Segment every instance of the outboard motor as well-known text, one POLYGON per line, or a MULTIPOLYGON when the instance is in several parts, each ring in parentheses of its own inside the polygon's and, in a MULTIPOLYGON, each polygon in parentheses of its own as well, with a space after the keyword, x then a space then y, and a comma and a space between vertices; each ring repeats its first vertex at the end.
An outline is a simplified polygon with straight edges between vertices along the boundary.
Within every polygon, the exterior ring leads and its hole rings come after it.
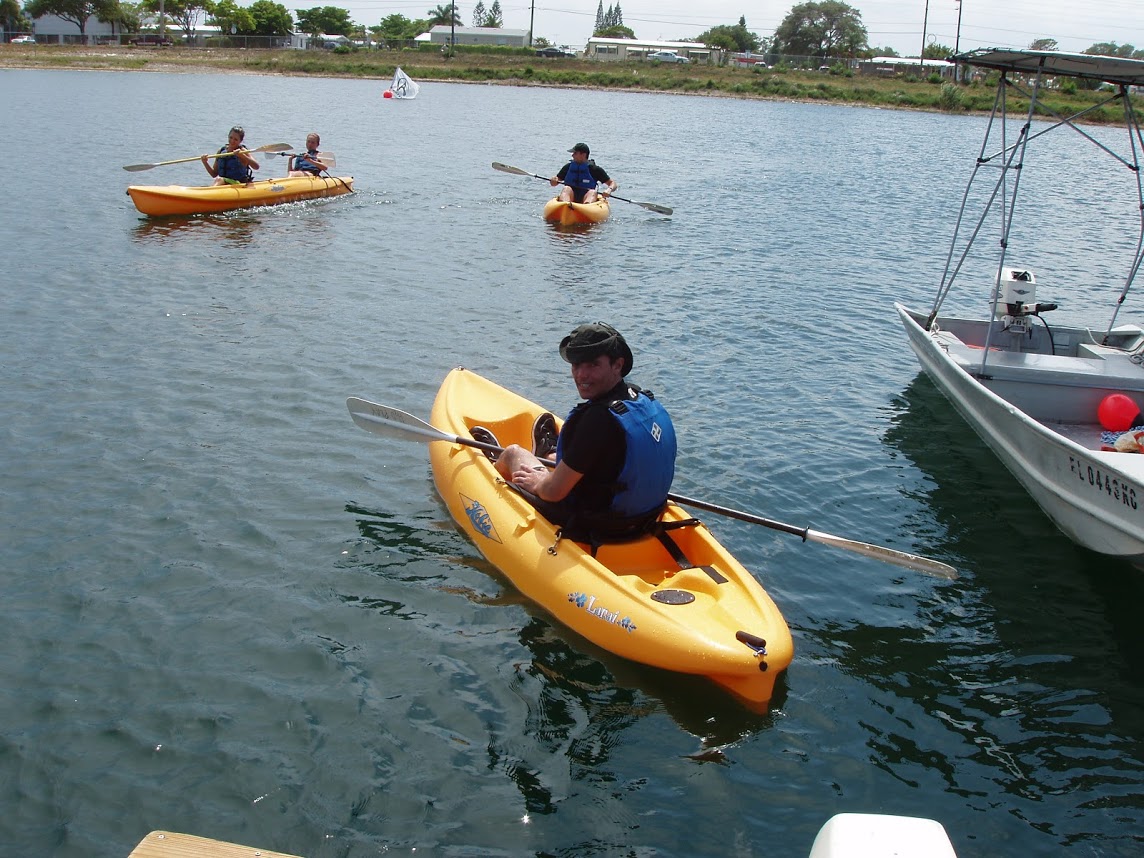
POLYGON ((1008 330, 1018 332, 1025 329, 1024 317, 1057 308, 1056 304, 1036 303, 1036 278, 1032 270, 1013 268, 1002 268, 997 288, 998 300, 996 307, 996 316, 1002 320, 1008 330))

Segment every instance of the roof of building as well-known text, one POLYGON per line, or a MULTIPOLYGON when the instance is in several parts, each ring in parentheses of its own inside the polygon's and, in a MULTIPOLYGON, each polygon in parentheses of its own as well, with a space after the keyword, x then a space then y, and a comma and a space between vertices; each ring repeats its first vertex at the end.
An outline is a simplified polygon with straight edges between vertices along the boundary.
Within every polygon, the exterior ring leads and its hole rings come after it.
POLYGON ((640 48, 644 47, 665 48, 679 48, 695 50, 712 50, 710 46, 699 42, 685 41, 647 40, 639 39, 608 38, 592 36, 588 40, 588 44, 607 45, 623 45, 640 48))
POLYGON ((949 67, 948 61, 943 59, 920 59, 916 57, 892 57, 885 56, 881 57, 875 57, 868 60, 862 60, 862 62, 866 62, 889 65, 911 65, 915 66, 920 65, 927 67, 945 69, 949 67))
POLYGON ((432 26, 429 33, 438 32, 444 32, 455 33, 459 35, 504 35, 527 38, 528 30, 502 28, 450 26, 446 24, 432 26))

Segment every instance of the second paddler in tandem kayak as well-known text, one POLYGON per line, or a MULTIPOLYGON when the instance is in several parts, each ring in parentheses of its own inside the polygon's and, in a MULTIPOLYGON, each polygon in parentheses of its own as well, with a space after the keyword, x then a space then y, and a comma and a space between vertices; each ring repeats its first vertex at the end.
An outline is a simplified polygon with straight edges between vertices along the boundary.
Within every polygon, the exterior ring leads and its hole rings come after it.
MULTIPOLYGON (((562 527, 564 537, 595 543, 631 538, 649 531, 664 509, 673 478, 677 448, 671 417, 650 391, 626 380, 635 360, 625 338, 612 326, 598 322, 580 325, 559 343, 559 354, 569 363, 577 392, 584 401, 572 408, 558 436, 554 416, 546 413, 535 421, 533 450, 512 443, 495 461, 498 472, 522 491, 549 521, 562 527), (540 458, 554 459, 555 468, 547 467, 540 458)), ((499 445, 487 430, 474 426, 473 437, 499 445)))

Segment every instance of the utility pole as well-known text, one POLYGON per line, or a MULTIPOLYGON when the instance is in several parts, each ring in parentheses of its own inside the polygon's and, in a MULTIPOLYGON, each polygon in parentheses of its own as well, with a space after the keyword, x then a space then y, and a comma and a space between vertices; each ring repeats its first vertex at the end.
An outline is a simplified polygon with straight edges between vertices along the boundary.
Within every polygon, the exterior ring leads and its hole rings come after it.
POLYGON ((532 0, 530 14, 529 41, 529 47, 532 47, 533 43, 533 32, 534 22, 535 4, 535 0, 532 0))
POLYGON ((923 22, 922 42, 919 60, 919 73, 924 75, 924 58, 926 38, 926 32, 928 25, 928 10, 929 0, 926 0, 925 5, 925 12, 923 22))
MULTIPOLYGON (((955 56, 960 54, 959 48, 961 21, 963 4, 962 0, 955 0, 958 5, 958 15, 955 45, 955 56)), ((961 83, 960 67, 960 63, 955 61, 955 81, 961 83)))

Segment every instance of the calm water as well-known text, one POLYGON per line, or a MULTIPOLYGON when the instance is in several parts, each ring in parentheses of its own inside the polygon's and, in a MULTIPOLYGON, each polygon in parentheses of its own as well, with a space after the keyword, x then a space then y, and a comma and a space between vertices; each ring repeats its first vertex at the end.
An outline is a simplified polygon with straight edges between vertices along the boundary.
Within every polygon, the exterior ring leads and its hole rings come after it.
MULTIPOLYGON (((844 811, 921 815, 943 822, 960 855, 1137 855, 1144 847, 1144 655, 1138 616, 1144 585, 1129 568, 1080 551, 1058 533, 922 377, 893 316, 892 300, 926 304, 942 268, 949 223, 983 120, 849 108, 649 95, 426 84, 416 102, 383 102, 380 82, 185 75, 0 71, 0 113, 38 179, 34 194, 10 189, 0 219, 5 276, 0 327, 2 475, 0 852, 30 856, 125 856, 148 830, 167 828, 309 856, 440 855, 804 856, 828 816, 844 811), (963 570, 952 584, 732 520, 705 518, 774 595, 794 633, 797 657, 767 714, 749 714, 703 683, 642 668, 597 651, 533 610, 457 535, 432 487, 424 446, 364 434, 349 421, 343 399, 359 394, 427 417, 437 384, 460 363, 563 411, 575 394, 554 346, 575 323, 600 318, 616 323, 635 347, 635 380, 656 390, 674 414, 682 445, 676 491, 804 526, 936 557, 963 570), (354 197, 212 218, 149 222, 123 194, 128 181, 200 183, 197 162, 128 175, 119 166, 214 151, 237 121, 252 144, 301 141, 315 128, 359 189, 354 197), (610 221, 589 231, 557 232, 538 219, 547 185, 491 171, 494 159, 547 175, 580 138, 621 183, 621 195, 676 207, 670 220, 619 202, 610 221)), ((1103 307, 1120 271, 1104 256, 1079 272, 1093 294, 1056 294, 1051 271, 1102 234, 1078 232, 1054 206, 1029 232, 1044 244, 1042 300, 1103 307)), ((1063 170, 1084 150, 1068 141, 1050 152, 1063 170)), ((1087 207, 1132 208, 1099 187, 1087 207)))

